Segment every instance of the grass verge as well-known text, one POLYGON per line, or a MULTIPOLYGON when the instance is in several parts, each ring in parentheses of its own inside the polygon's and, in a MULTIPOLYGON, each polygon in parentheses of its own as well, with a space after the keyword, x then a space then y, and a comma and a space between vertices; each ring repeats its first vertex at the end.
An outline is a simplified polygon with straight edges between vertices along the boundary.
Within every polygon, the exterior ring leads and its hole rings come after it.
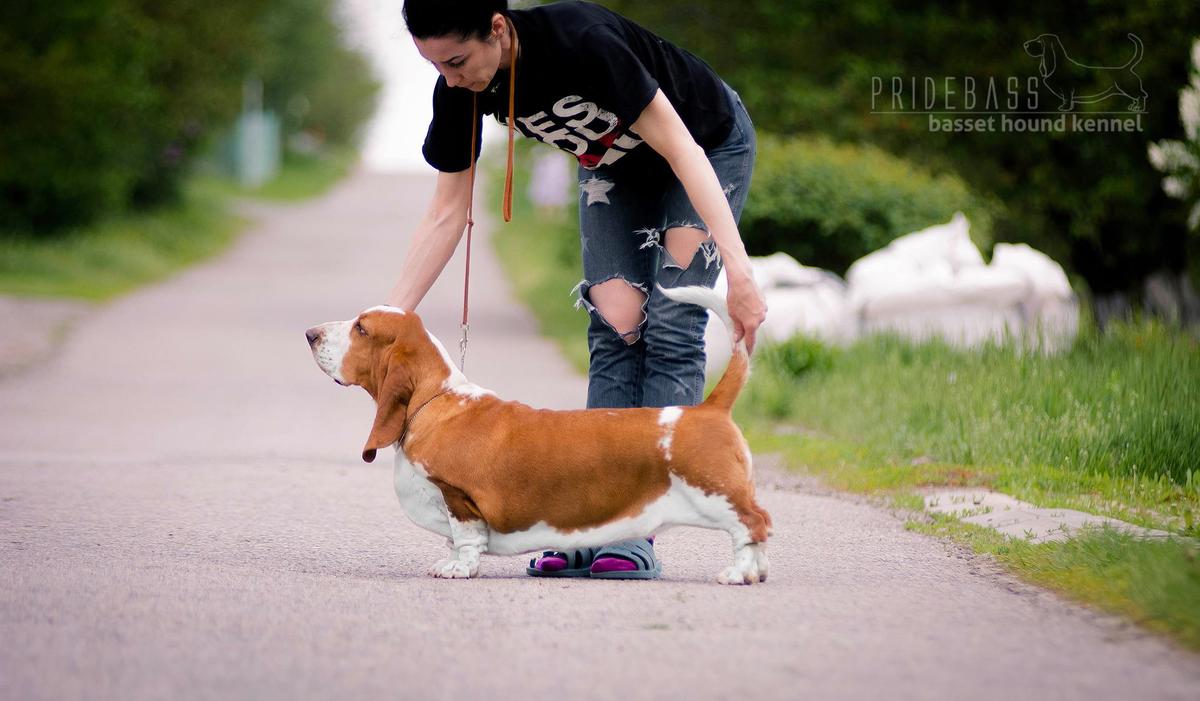
POLYGON ((319 195, 344 176, 353 162, 351 153, 339 153, 327 158, 290 158, 276 180, 256 191, 241 191, 234 184, 208 176, 194 178, 188 182, 179 205, 145 213, 126 214, 83 229, 44 239, 0 234, 0 294, 40 297, 62 297, 101 302, 167 277, 182 268, 209 258, 227 248, 245 223, 229 212, 229 200, 235 196, 291 201, 319 195))
POLYGON ((359 156, 353 149, 340 148, 311 155, 288 152, 285 156, 280 172, 274 179, 258 188, 241 188, 234 180, 213 178, 212 186, 221 192, 228 195, 282 202, 292 202, 305 200, 321 195, 346 176, 359 156))
MULTIPOLYGON (((1144 323, 1101 334, 1090 328, 1070 352, 1048 357, 1020 352, 1013 346, 964 353, 936 344, 914 345, 883 337, 841 351, 801 339, 759 352, 751 381, 735 412, 755 451, 781 453, 790 467, 816 475, 834 488, 884 498, 906 511, 921 512, 923 489, 939 486, 978 486, 996 489, 1041 506, 1075 508, 1193 537, 1200 535, 1200 356, 1194 339, 1144 323)), ((950 518, 921 516, 908 522, 909 529, 958 542, 990 556, 1022 579, 1132 620, 1200 650, 1200 563, 1194 541, 1142 541, 1107 530, 1093 531, 1065 543, 1032 544, 950 518)), ((514 224, 500 227, 493 241, 511 281, 539 320, 543 334, 557 341, 577 368, 586 369, 586 315, 571 309, 565 292, 579 280, 577 225, 573 218, 538 217, 517 188, 514 224)), ((504 177, 491 169, 489 205, 498 201, 496 182, 504 177)), ((518 185, 527 181, 528 168, 518 159, 518 185)))
POLYGON ((65 297, 96 301, 104 301, 146 284, 163 279, 182 267, 205 259, 224 249, 234 238, 243 223, 229 212, 223 197, 201 181, 190 182, 179 205, 148 213, 121 216, 88 228, 47 239, 16 237, 0 238, 0 294, 47 297, 65 297))
POLYGON ((1086 331, 1070 351, 1053 356, 1021 352, 1011 345, 964 352, 934 342, 916 345, 892 338, 872 338, 840 351, 800 337, 761 351, 756 359, 755 375, 739 404, 737 417, 759 435, 760 444, 788 446, 806 466, 839 486, 857 491, 896 491, 931 485, 991 487, 1040 506, 1074 508, 1195 537, 1200 535, 1200 357, 1195 339, 1159 326, 1141 323, 1104 332, 1086 331))
POLYGON ((1091 530, 1066 542, 1034 544, 1006 537, 993 530, 965 523, 949 517, 938 516, 928 521, 911 521, 906 525, 910 530, 949 539, 989 555, 1025 580, 1131 620, 1151 630, 1171 636, 1187 647, 1200 651, 1200 565, 1195 544, 1176 540, 1154 541, 1139 540, 1108 529, 1091 530))
POLYGON ((735 414, 756 451, 779 452, 791 467, 816 475, 832 487, 890 500, 893 505, 917 513, 923 508, 922 491, 933 486, 989 487, 1041 506, 1079 509, 1186 536, 1166 542, 1140 540, 1107 530, 1090 532, 1064 543, 1033 544, 947 517, 913 517, 909 529, 951 539, 991 556, 1023 579, 1169 634, 1190 647, 1200 649, 1200 565, 1197 545, 1200 492, 1197 469, 1200 366, 1194 339, 1155 325, 1139 324, 1104 333, 1088 330, 1071 351, 1050 358, 1003 347, 964 352, 934 343, 915 345, 888 338, 871 339, 839 351, 802 338, 762 350, 735 414))

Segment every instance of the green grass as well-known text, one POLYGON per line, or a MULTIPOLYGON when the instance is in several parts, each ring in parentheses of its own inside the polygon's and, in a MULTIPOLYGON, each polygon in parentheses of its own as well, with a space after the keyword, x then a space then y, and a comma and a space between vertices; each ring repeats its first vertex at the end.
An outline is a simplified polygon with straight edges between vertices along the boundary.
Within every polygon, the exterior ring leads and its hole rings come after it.
MULTIPOLYGON (((1026 353, 1011 345, 963 353, 936 343, 917 345, 883 337, 838 350, 804 338, 760 350, 735 415, 756 452, 778 452, 792 468, 814 474, 833 487, 881 498, 914 515, 910 529, 959 542, 990 556, 1023 579, 1132 620, 1200 650, 1200 568, 1195 540, 1143 541, 1109 531, 1093 531, 1064 543, 1032 544, 950 518, 917 516, 923 506, 922 489, 939 486, 986 486, 1042 506, 1080 509, 1192 537, 1200 536, 1200 356, 1195 339, 1155 324, 1136 324, 1101 333, 1088 327, 1072 349, 1055 357, 1026 353)), ((521 195, 527 179, 519 158, 514 223, 500 226, 494 241, 509 278, 540 321, 543 334, 555 340, 578 368, 586 369, 586 314, 572 310, 567 292, 580 278, 575 218, 538 218, 521 195)), ((497 168, 489 170, 488 206, 498 212, 497 168)))
POLYGON ((224 199, 210 187, 194 181, 187 187, 181 204, 150 213, 125 215, 85 229, 46 239, 34 239, 12 236, 0 237, 0 294, 49 297, 65 297, 96 301, 107 300, 143 285, 165 278, 182 267, 207 258, 224 249, 234 238, 242 223, 228 211, 224 199))
POLYGON ((839 351, 802 338, 759 351, 753 376, 735 412, 755 451, 779 453, 791 467, 817 475, 834 488, 880 497, 905 510, 919 512, 925 487, 975 486, 995 489, 1040 506, 1080 509, 1179 534, 1185 538, 1165 542, 1140 540, 1109 531, 1092 532, 1064 543, 1032 544, 946 517, 919 518, 909 523, 914 530, 955 540, 991 556, 1024 579, 1133 620, 1200 650, 1200 566, 1197 562, 1200 504, 1200 358, 1194 338, 1153 324, 1137 324, 1100 333, 1090 328, 1070 351, 1051 357, 1017 351, 1015 345, 960 352, 936 343, 916 345, 881 337, 839 351))
POLYGON ((232 183, 209 176, 196 177, 187 184, 180 204, 150 212, 121 215, 87 228, 41 239, 0 233, 0 294, 41 297, 60 297, 104 301, 165 278, 187 266, 209 258, 226 249, 245 224, 230 212, 230 200, 235 196, 291 201, 319 195, 345 175, 354 157, 348 153, 338 153, 327 158, 289 158, 279 177, 264 188, 251 192, 241 191, 232 183))
POLYGON ((350 149, 337 149, 312 155, 307 155, 288 152, 277 177, 259 188, 241 188, 236 182, 226 179, 213 179, 213 186, 224 194, 283 202, 294 202, 313 198, 325 193, 334 185, 345 177, 358 158, 358 153, 350 149))
POLYGON ((938 343, 915 345, 891 338, 870 339, 841 351, 802 338, 762 351, 756 360, 755 374, 739 405, 737 418, 759 436, 759 445, 785 448, 796 460, 840 486, 857 491, 896 491, 931 485, 966 485, 991 487, 1042 506, 1077 508, 1196 537, 1200 508, 1200 356, 1194 338, 1150 323, 1116 328, 1104 334, 1089 329, 1070 351, 1053 356, 1021 352, 1012 345, 962 353, 938 343))
POLYGON ((1200 557, 1195 543, 1175 540, 1151 541, 1139 540, 1108 529, 1094 529, 1065 542, 1036 544, 1004 536, 993 530, 965 523, 949 517, 938 516, 926 522, 909 521, 910 530, 953 540, 991 557, 1026 580, 1114 614, 1121 615, 1152 630, 1169 635, 1190 648, 1200 650, 1200 557))

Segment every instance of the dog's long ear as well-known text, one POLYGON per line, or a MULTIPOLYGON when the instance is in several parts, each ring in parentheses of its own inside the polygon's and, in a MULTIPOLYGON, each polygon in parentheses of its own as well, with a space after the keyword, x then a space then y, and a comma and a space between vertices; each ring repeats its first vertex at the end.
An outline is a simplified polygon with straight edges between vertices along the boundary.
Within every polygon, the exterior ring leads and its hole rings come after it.
POLYGON ((1043 51, 1041 59, 1041 76, 1044 78, 1053 74, 1056 68, 1058 49, 1058 41, 1056 36, 1052 35, 1042 35, 1041 40, 1043 51))
POLYGON ((372 429, 362 452, 362 459, 369 464, 374 461, 378 449, 394 444, 400 439, 407 417, 407 410, 413 391, 412 377, 406 368, 407 354, 398 348, 396 343, 387 355, 386 365, 382 369, 384 376, 379 383, 376 398, 377 410, 372 429))

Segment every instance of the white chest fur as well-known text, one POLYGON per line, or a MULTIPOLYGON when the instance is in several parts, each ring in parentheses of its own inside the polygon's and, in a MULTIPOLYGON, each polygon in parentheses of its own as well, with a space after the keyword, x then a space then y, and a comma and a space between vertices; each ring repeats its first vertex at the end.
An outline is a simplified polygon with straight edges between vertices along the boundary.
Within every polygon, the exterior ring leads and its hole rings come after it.
POLYGON ((424 470, 410 462, 403 451, 396 450, 394 481, 395 492, 406 515, 417 525, 448 538, 451 538, 448 510, 441 492, 424 474, 424 470))

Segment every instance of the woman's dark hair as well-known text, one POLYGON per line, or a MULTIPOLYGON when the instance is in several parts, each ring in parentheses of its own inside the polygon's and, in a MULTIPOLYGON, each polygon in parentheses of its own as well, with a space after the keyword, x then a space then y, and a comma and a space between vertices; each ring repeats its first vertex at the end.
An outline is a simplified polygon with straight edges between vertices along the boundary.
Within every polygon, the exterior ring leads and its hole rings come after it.
POLYGON ((456 35, 465 40, 473 38, 484 39, 490 34, 492 19, 496 12, 504 14, 507 10, 507 0, 404 0, 403 14, 410 33, 417 39, 426 39, 451 35, 456 35))

